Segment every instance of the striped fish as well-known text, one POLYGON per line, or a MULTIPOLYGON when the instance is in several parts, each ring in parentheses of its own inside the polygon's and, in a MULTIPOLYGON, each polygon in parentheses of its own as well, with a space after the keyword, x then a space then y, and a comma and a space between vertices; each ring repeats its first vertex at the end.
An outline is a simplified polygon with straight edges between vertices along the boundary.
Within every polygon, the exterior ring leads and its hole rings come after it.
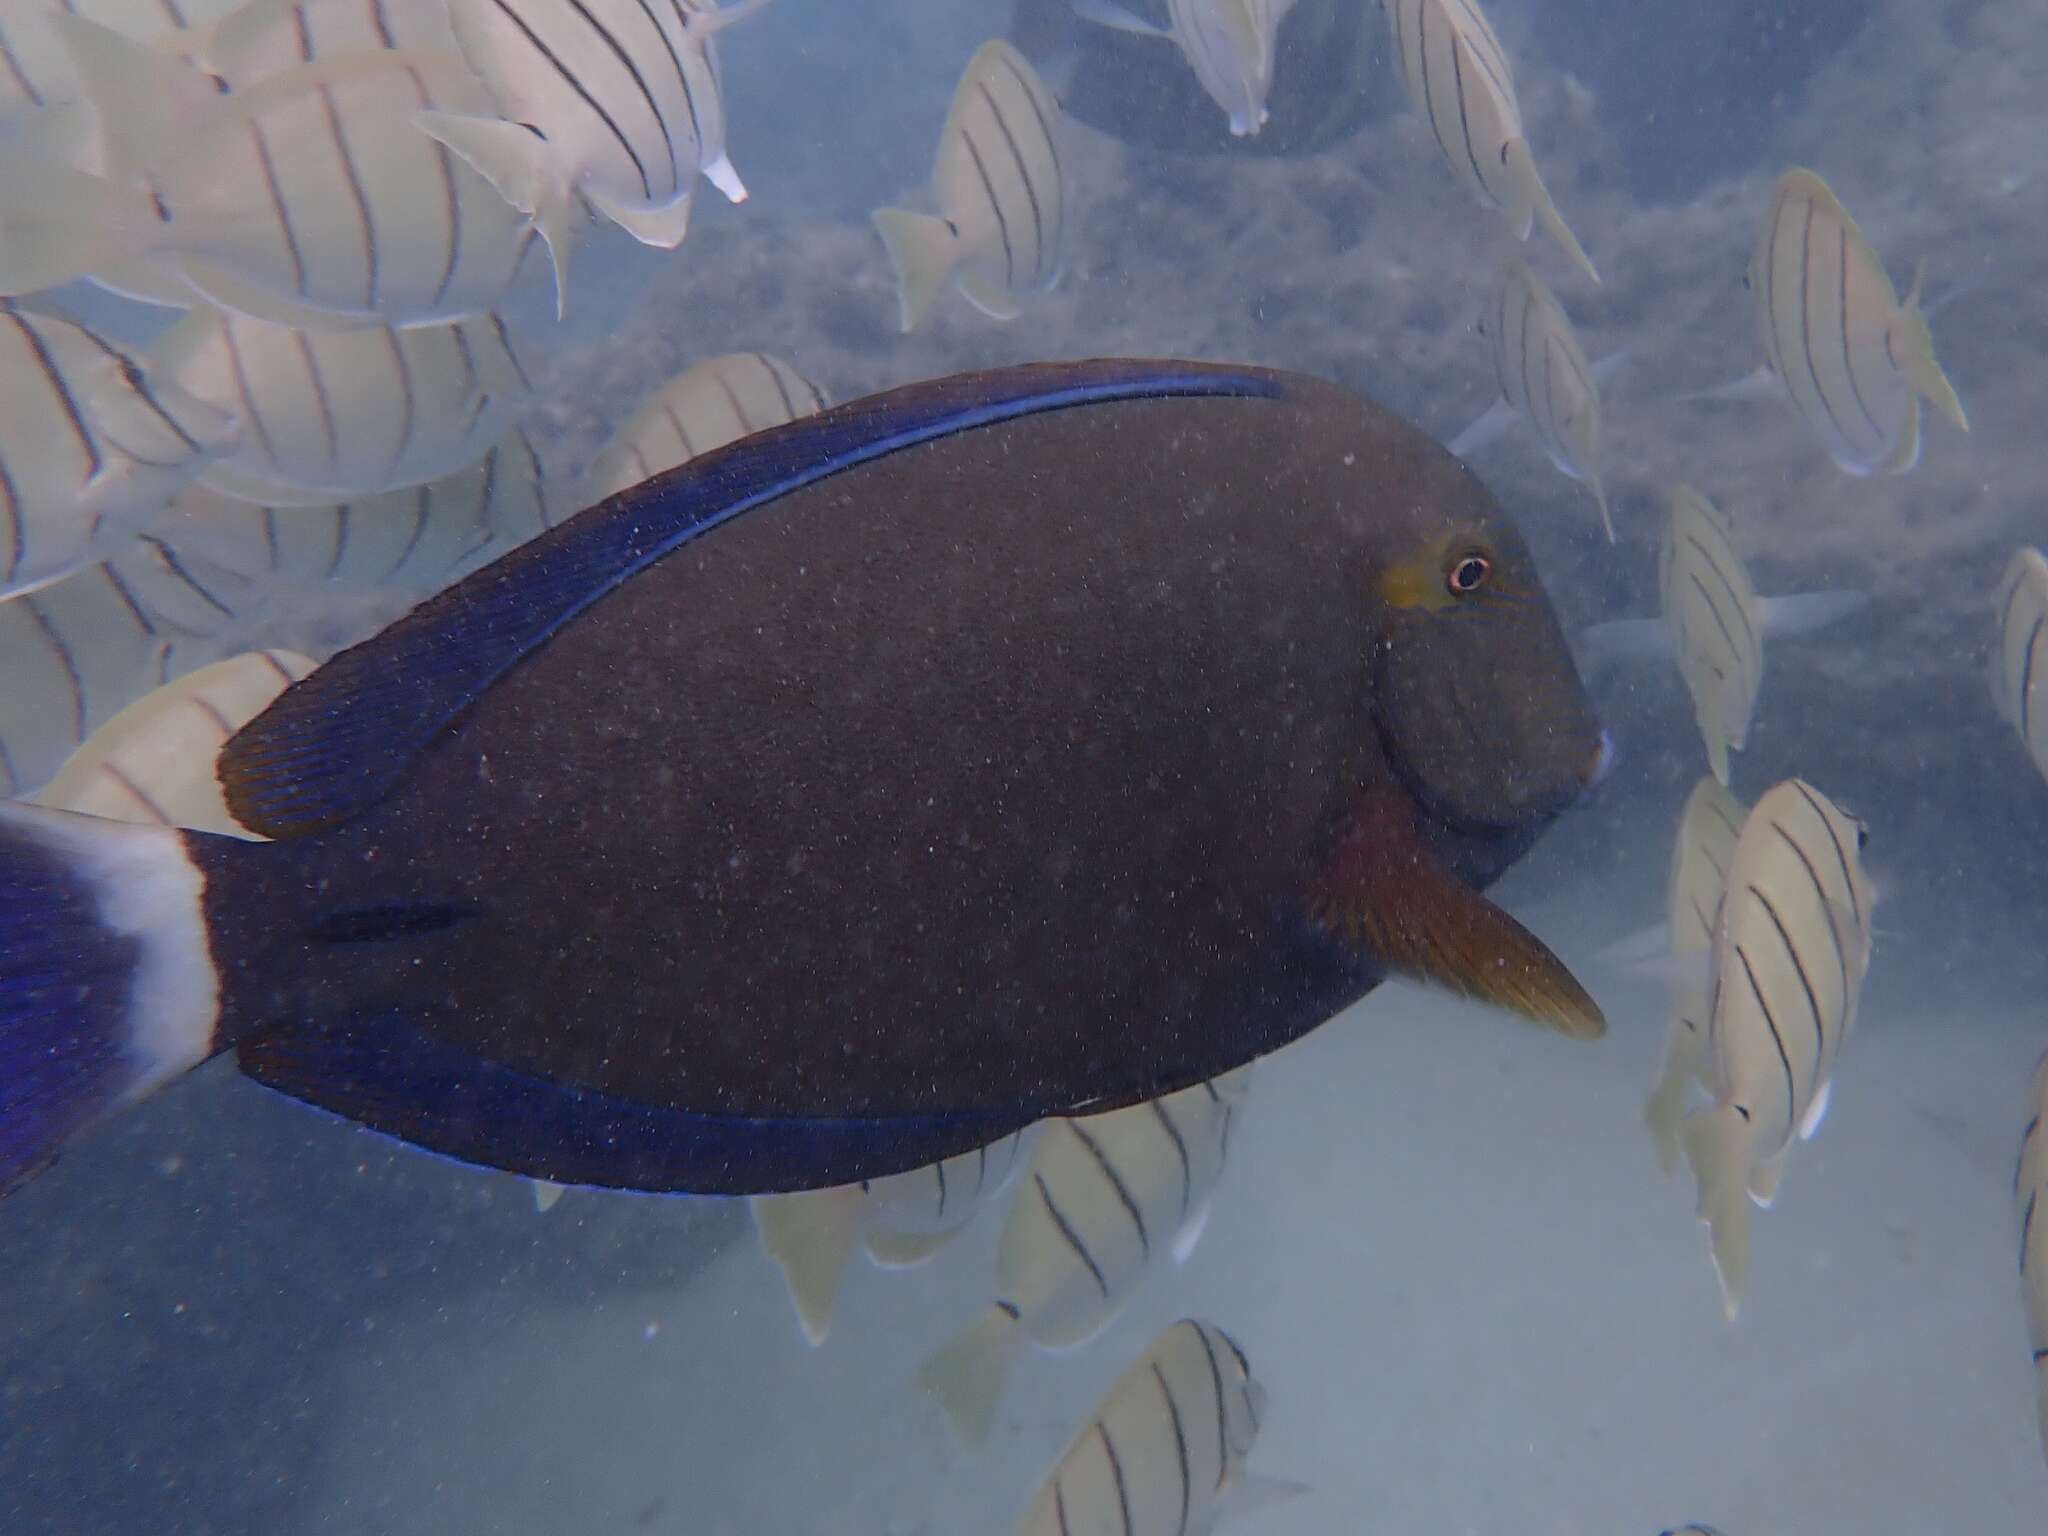
POLYGON ((818 412, 828 403, 821 391, 790 364, 761 352, 722 355, 697 363, 649 395, 599 452, 589 470, 587 500, 592 504, 743 436, 818 412))
POLYGON ((167 680, 223 654, 249 596, 249 583, 193 555, 183 555, 147 535, 121 555, 0 607, 0 797, 25 797, 39 790, 78 746, 128 704, 167 680))
POLYGON ((1781 174, 1774 186, 1745 278, 1755 304, 1768 366, 1841 470, 1856 476, 1901 475, 1917 465, 1920 453, 1919 399, 1924 397, 1963 431, 1969 430, 1965 412, 1935 358, 1920 300, 1920 273, 1903 303, 1899 301, 1878 255, 1824 181, 1812 171, 1795 167, 1781 174))
POLYGON ((555 259, 558 296, 566 290, 567 246, 578 196, 644 244, 672 249, 683 240, 699 172, 736 204, 748 195, 726 154, 722 87, 714 44, 717 32, 759 9, 767 0, 739 0, 723 7, 703 0, 448 0, 448 15, 460 52, 486 84, 497 110, 480 114, 433 113, 422 121, 429 131, 486 175, 507 199, 534 217, 555 259))
POLYGON ((1672 490, 1659 558, 1659 584, 1664 620, 1670 626, 1678 668, 1691 697, 1712 773, 1724 787, 1730 781, 1729 751, 1743 749, 1759 692, 1763 661, 1763 611, 1749 574, 1733 545, 1732 527, 1722 512, 1696 490, 1680 484, 1672 490))
POLYGON ((1020 293, 1051 288, 1057 280, 1068 209, 1060 139, 1063 131, 1058 103, 1028 62, 1006 41, 984 42, 965 68, 940 137, 933 183, 938 215, 879 208, 872 217, 894 264, 899 285, 901 330, 911 332, 949 279, 980 311, 1002 322, 1018 316, 1020 293))
POLYGON ((217 491, 268 506, 319 506, 432 481, 471 465, 508 431, 532 398, 533 386, 502 321, 494 314, 443 326, 310 332, 204 306, 183 318, 150 349, 144 366, 152 385, 172 386, 241 421, 240 441, 206 465, 200 479, 217 491))
POLYGON ((197 399, 170 382, 147 379, 126 355, 91 330, 70 320, 0 300, 0 599, 32 590, 115 553, 155 520, 184 484, 234 441, 238 428, 234 416, 197 399))
POLYGON ((2031 761, 2048 778, 2048 561, 2037 548, 2023 547, 2011 556, 1995 595, 1997 635, 1992 655, 1991 689, 1997 711, 2016 729, 2031 761))
POLYGON ((25 138, 41 149, 93 169, 89 146, 93 136, 91 114, 84 106, 78 73, 54 20, 61 12, 79 15, 139 42, 166 41, 182 30, 213 23, 233 10, 242 0, 10 0, 0 7, 0 136, 17 145, 25 138))
POLYGON ((925 1261, 1008 1188, 1023 1163, 1035 1135, 1027 1129, 996 1144, 905 1173, 817 1191, 751 1197, 750 1204, 764 1253, 779 1266, 807 1342, 821 1345, 829 1333, 834 1299, 845 1264, 858 1240, 875 1263, 884 1268, 906 1268, 925 1261))
POLYGON ((1497 300, 1482 327, 1491 342, 1500 390, 1505 401, 1529 422, 1554 465, 1565 474, 1588 485, 1596 499, 1609 543, 1616 539, 1600 477, 1600 406, 1595 378, 1567 316, 1553 294, 1517 255, 1504 260, 1497 300))
POLYGON ((1152 1263, 1166 1252, 1182 1261, 1199 1240, 1249 1074, 1246 1069, 1157 1100, 1097 1116, 1047 1122, 1008 1215, 997 1255, 997 1298, 981 1317, 931 1358, 919 1374, 919 1384, 936 1397, 963 1440, 975 1445, 986 1439, 1009 1367, 1025 1338, 1048 1350, 1078 1347, 1107 1327, 1152 1263))
POLYGON ((488 96, 456 55, 393 51, 324 58, 223 96, 212 79, 180 61, 69 18, 62 22, 119 174, 101 179, 22 155, 0 169, 0 292, 25 293, 80 275, 150 263, 223 308, 305 328, 440 324, 482 314, 506 294, 532 237, 531 223, 456 155, 424 135, 415 120, 426 110, 488 111, 488 96))
POLYGON ((1707 1028, 1710 1012, 1709 959, 1730 861, 1748 811, 1719 781, 1708 775, 1697 782, 1683 807, 1667 885, 1668 949, 1680 972, 1672 978, 1671 1020, 1659 1076, 1643 1112, 1666 1176, 1676 1169, 1680 1147, 1680 1124, 1691 1085, 1708 1086, 1707 1028))
POLYGON ((1179 47, 1206 93, 1227 115, 1233 136, 1256 135, 1269 116, 1265 103, 1272 85, 1278 30, 1295 0, 1167 0, 1168 24, 1162 27, 1131 14, 1116 0, 1075 0, 1074 8, 1082 17, 1119 30, 1170 40, 1179 47))
POLYGON ((1537 217, 1572 261, 1597 283, 1600 276, 1556 208, 1535 167, 1527 142, 1508 58, 1475 0, 1380 0, 1390 26, 1392 44, 1412 105, 1422 115, 1453 174, 1490 206, 1501 209, 1517 239, 1526 240, 1537 217))
POLYGON ((451 53, 457 48, 444 6, 412 0, 247 0, 211 26, 194 26, 159 40, 159 46, 178 53, 237 89, 244 89, 272 75, 325 58, 377 51, 412 50, 451 53))
POLYGON ((313 660, 287 650, 248 651, 206 666, 166 683, 123 709, 77 749, 35 799, 41 805, 114 819, 255 838, 230 814, 213 767, 223 744, 291 684, 313 671, 313 660))
POLYGON ((1793 1138, 1811 1139, 1825 1115, 1836 1057, 1851 1027, 1871 948, 1872 890, 1860 859, 1867 828, 1804 781, 1793 779, 1767 790, 1746 820, 1729 863, 1727 885, 1714 935, 1708 1039, 1714 1104, 1686 1116, 1680 1138, 1698 1185, 1698 1214, 1711 1229, 1712 1253, 1728 1316, 1735 1317, 1748 1264, 1744 1192, 1760 1206, 1771 1204, 1793 1138))
POLYGON ((552 525, 542 467, 525 433, 514 431, 475 464, 431 482, 336 505, 280 508, 249 503, 200 487, 181 495, 161 527, 166 542, 254 583, 272 605, 334 593, 389 592, 423 596, 439 590, 484 561, 552 525))
POLYGON ((1253 1377, 1245 1353, 1227 1333, 1204 1321, 1184 1317, 1163 1330, 1112 1385, 1041 1483, 1019 1527, 1021 1536, 1171 1536, 1210 1531, 1222 1519, 1303 1491, 1299 1486, 1253 1476, 1245 1466, 1265 1416, 1265 1391, 1253 1377))
POLYGON ((2034 1072, 2031 1096, 2031 1116, 2022 1139, 2015 1174, 2014 1192, 2019 1228, 2019 1264, 2037 1380, 2037 1408, 2044 1458, 2048 1458, 2048 1128, 2042 1123, 2048 1116, 2048 1056, 2044 1056, 2034 1072))

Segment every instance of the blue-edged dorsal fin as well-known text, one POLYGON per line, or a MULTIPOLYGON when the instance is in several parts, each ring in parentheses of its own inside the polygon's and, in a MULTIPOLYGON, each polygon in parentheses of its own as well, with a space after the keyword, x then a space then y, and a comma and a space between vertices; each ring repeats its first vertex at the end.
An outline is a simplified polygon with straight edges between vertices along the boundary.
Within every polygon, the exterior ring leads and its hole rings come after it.
POLYGON ((1045 412, 1136 399, 1169 397, 1282 397, 1287 376, 1251 368, 1165 361, 1101 360, 1025 365, 908 385, 753 435, 621 492, 464 579, 369 640, 340 654, 285 692, 223 748, 217 768, 229 808, 248 830, 276 839, 305 835, 339 823, 382 799, 425 747, 513 666, 608 593, 686 542, 752 509, 843 471, 915 445, 1045 412))

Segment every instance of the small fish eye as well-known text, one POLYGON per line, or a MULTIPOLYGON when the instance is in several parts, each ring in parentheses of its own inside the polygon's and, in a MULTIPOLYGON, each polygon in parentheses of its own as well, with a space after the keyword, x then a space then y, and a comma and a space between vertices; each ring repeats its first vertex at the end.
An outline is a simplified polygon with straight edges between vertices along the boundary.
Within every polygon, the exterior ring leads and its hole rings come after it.
POLYGON ((1867 824, 1859 822, 1857 828, 1857 842, 1859 851, 1867 848, 1869 841, 1869 835, 1867 824))
POLYGON ((1475 551, 1462 554, 1453 561, 1446 570, 1446 588, 1454 596, 1466 596, 1479 589, 1487 580, 1491 567, 1490 561, 1483 555, 1475 551))

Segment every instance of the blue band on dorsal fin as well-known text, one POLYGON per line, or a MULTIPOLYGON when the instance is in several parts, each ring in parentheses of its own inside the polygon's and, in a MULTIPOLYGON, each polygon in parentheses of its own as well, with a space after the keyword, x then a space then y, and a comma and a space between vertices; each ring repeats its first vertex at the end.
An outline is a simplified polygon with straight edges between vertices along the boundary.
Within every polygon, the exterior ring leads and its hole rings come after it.
POLYGON ((218 772, 231 811, 247 829, 278 839, 334 825, 382 798, 420 752, 516 663, 612 590, 692 538, 790 492, 905 448, 1031 415, 1112 402, 1168 397, 1282 398, 1287 376, 1256 369, 1179 362, 1103 360, 1020 366, 923 382, 862 399, 739 441, 616 495, 481 570, 291 687, 222 749, 218 772))

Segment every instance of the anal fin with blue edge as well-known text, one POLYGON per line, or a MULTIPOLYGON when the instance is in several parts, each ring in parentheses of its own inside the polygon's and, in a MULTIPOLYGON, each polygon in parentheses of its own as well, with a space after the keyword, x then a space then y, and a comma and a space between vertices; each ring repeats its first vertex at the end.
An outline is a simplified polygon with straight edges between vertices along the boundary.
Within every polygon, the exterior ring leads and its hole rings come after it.
POLYGON ((238 1045, 240 1070, 266 1087, 422 1149, 468 1163, 550 1181, 654 1193, 763 1194, 827 1187, 914 1168, 1003 1139, 1033 1117, 982 1113, 910 1118, 772 1119, 718 1116, 666 1108, 531 1075, 445 1044, 405 1012, 391 1010, 337 1021, 274 1024, 238 1045))

